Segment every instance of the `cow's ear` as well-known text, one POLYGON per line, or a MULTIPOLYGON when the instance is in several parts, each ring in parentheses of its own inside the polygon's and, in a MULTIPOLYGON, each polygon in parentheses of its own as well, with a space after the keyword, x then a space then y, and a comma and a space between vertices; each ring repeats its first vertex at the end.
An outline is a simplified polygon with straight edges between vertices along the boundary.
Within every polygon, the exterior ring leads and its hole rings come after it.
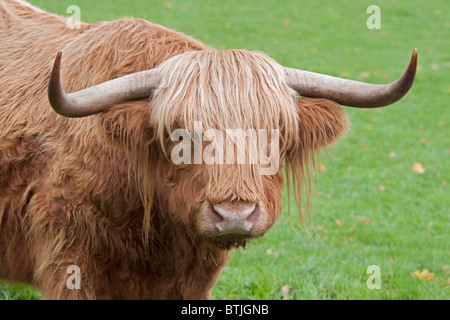
POLYGON ((153 129, 150 124, 149 117, 149 111, 148 100, 142 100, 129 102, 115 106, 109 110, 98 115, 97 114, 96 125, 98 136, 103 142, 121 151, 131 151, 144 148, 150 148, 154 141, 153 134, 153 129))
POLYGON ((300 139, 302 147, 312 150, 316 150, 334 142, 340 137, 345 134, 349 127, 349 122, 347 114, 334 102, 329 100, 324 99, 308 98, 303 97, 298 99, 297 103, 300 123, 300 139))

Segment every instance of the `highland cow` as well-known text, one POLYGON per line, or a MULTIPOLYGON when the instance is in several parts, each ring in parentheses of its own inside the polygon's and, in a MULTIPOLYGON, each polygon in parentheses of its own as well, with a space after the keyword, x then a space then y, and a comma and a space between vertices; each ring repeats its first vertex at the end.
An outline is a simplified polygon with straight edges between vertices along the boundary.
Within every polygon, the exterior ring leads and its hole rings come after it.
MULTIPOLYGON (((414 80, 417 56, 416 50, 404 75, 395 82, 387 85, 372 85, 284 67, 263 53, 244 50, 216 50, 190 37, 144 20, 127 19, 89 24, 81 23, 78 29, 68 28, 66 18, 45 12, 23 1, 0 0, 0 278, 33 284, 49 299, 207 299, 221 271, 229 259, 229 249, 244 246, 250 239, 262 236, 280 217, 282 206, 283 171, 292 187, 287 189, 301 208, 301 194, 310 191, 317 153, 344 134, 348 126, 347 116, 339 105, 364 108, 380 107, 397 101, 408 91, 414 80), (197 134, 208 130, 277 130, 279 137, 276 141, 280 168, 275 174, 261 174, 262 163, 174 163, 170 156, 177 143, 170 136, 178 128, 197 134), (66 282, 74 265, 80 272, 81 288, 70 288, 66 282), (197 121, 202 122, 200 129, 194 127, 197 121)), ((245 141, 237 141, 233 148, 245 151, 245 141)), ((200 148, 208 148, 208 141, 202 141, 200 148)), ((268 139, 258 134, 255 139, 268 139)))

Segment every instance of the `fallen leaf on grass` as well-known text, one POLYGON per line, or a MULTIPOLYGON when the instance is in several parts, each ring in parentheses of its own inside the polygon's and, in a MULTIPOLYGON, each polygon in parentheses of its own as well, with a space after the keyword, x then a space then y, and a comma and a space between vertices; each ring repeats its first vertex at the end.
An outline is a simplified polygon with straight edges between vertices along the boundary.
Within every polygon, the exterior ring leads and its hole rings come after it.
POLYGON ((360 72, 360 76, 363 78, 366 78, 370 76, 370 72, 366 71, 361 73, 360 72))
POLYGON ((321 172, 325 172, 326 170, 326 168, 324 164, 320 162, 319 162, 317 166, 317 169, 321 172))
POLYGON ((281 295, 282 293, 283 300, 287 300, 290 292, 291 286, 287 285, 284 285, 281 290, 281 295))
POLYGON ((434 273, 430 273, 428 269, 425 269, 421 272, 420 273, 417 269, 414 273, 415 276, 420 280, 425 280, 429 281, 434 279, 434 273))
POLYGON ((415 162, 412 167, 412 171, 413 171, 417 173, 421 174, 425 173, 425 169, 421 163, 417 162, 415 162))
POLYGON ((292 19, 288 18, 285 18, 282 22, 283 25, 285 26, 290 24, 291 22, 292 24, 292 19))
POLYGON ((365 224, 372 224, 372 220, 371 220, 367 218, 363 218, 362 220, 361 218, 361 222, 365 224))
POLYGON ((443 273, 446 275, 450 274, 450 265, 444 265, 442 269, 443 273))
POLYGON ((339 226, 342 226, 343 224, 343 222, 338 219, 336 221, 335 219, 335 223, 339 226))

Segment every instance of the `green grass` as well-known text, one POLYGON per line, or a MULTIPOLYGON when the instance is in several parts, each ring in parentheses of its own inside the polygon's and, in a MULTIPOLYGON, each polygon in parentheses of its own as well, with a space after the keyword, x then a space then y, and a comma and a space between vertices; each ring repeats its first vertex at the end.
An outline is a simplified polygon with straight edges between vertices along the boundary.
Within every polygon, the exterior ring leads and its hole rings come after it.
MULTIPOLYGON (((317 195, 312 198, 312 214, 318 237, 298 236, 290 226, 285 204, 283 216, 265 236, 249 244, 246 251, 233 252, 231 261, 224 270, 213 292, 213 299, 282 299, 282 286, 289 285, 288 299, 449 299, 449 266, 450 241, 448 237, 450 205, 450 119, 449 93, 450 43, 448 39, 450 24, 448 17, 450 4, 447 0, 421 1, 308 1, 192 0, 146 1, 134 0, 124 6, 122 1, 34 0, 33 3, 49 11, 65 14, 67 7, 72 4, 80 5, 82 21, 92 22, 127 16, 142 17, 189 34, 217 48, 242 48, 264 51, 284 65, 375 83, 385 83, 395 80, 404 70, 414 47, 419 51, 419 69, 414 87, 406 97, 391 107, 367 111, 347 108, 352 124, 352 130, 330 150, 330 159, 322 158, 326 170, 320 173, 317 195), (366 27, 367 7, 376 3, 381 9, 381 30, 370 30, 366 27), (366 272, 369 265, 379 265, 381 272, 381 289, 368 290, 366 283, 369 276, 366 272), (419 280, 413 272, 427 269, 435 275, 434 280, 419 280), (420 162, 426 171, 422 175, 411 170, 415 162, 420 162)), ((19 299, 34 299, 40 296, 31 289, 0 283, 0 298, 19 299)))
POLYGON ((0 280, 0 300, 35 300, 40 299, 41 296, 39 292, 34 289, 33 287, 22 284, 11 284, 0 280))

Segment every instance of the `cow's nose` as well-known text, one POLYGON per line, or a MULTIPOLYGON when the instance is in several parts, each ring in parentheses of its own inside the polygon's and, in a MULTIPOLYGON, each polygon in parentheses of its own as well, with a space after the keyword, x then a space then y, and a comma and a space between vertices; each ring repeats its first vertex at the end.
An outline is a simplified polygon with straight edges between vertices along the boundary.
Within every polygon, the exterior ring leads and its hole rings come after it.
POLYGON ((210 215, 216 229, 220 235, 237 234, 248 235, 253 225, 258 221, 260 213, 258 205, 254 203, 239 201, 236 202, 224 202, 213 204, 210 215))

